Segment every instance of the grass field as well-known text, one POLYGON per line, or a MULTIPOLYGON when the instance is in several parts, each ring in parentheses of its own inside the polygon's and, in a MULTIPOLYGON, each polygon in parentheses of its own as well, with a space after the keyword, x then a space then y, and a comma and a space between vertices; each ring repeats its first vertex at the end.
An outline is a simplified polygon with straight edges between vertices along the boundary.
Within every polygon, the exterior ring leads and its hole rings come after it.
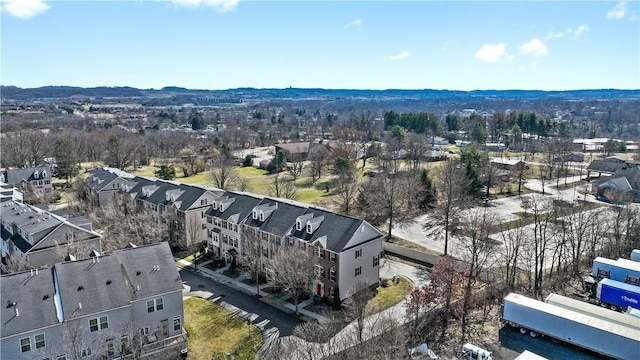
POLYGON ((414 285, 408 279, 400 275, 398 278, 399 280, 397 284, 390 280, 389 279, 387 287, 378 287, 378 292, 375 298, 370 301, 369 305, 374 312, 379 312, 394 305, 403 300, 412 289, 414 285))
POLYGON ((258 328, 253 325, 248 326, 240 317, 232 314, 223 308, 209 301, 198 298, 190 298, 184 301, 185 327, 189 333, 188 342, 189 359, 200 360, 223 359, 254 359, 256 352, 261 345, 261 334, 258 328))

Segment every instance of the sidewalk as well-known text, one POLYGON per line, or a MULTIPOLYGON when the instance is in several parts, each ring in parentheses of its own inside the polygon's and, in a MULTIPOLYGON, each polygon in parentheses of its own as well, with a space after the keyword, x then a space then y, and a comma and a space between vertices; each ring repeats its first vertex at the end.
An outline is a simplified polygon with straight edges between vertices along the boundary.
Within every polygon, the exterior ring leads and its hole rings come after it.
MULTIPOLYGON (((256 296, 256 287, 245 283, 238 278, 231 278, 223 273, 226 267, 214 270, 204 267, 211 261, 207 261, 197 265, 197 270, 194 270, 192 262, 182 259, 174 258, 178 267, 179 267, 209 278, 243 293, 252 296, 256 296)), ((295 313, 295 305, 283 299, 263 291, 263 290, 270 285, 264 284, 259 286, 261 291, 259 300, 286 313, 295 313)), ((304 308, 312 303, 313 299, 309 299, 298 304, 299 317, 305 321, 315 321, 322 322, 326 320, 322 315, 315 313, 304 308)))

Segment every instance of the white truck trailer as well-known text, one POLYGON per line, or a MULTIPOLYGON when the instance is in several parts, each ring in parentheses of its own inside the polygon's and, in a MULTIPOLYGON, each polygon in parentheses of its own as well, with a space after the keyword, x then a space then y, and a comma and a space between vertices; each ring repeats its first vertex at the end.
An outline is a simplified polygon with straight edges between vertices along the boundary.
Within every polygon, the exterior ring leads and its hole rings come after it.
POLYGON ((514 327, 519 328, 521 333, 525 334, 529 333, 532 338, 542 335, 584 348, 609 357, 619 359, 636 359, 639 353, 640 345, 640 330, 635 329, 576 311, 526 297, 518 294, 511 293, 505 297, 502 312, 503 321, 514 327))
POLYGON ((640 331, 640 319, 629 314, 625 313, 621 313, 586 302, 567 297, 557 294, 550 294, 545 300, 547 303, 595 317, 640 331))

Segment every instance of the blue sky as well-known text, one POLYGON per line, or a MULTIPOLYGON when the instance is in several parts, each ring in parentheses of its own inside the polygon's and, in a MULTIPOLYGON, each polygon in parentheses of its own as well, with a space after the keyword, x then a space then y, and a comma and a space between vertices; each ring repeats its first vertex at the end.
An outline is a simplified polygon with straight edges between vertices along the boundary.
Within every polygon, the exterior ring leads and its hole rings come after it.
POLYGON ((446 1, 383 2, 379 1, 286 1, 186 0, 164 1, 77 1, 1 0, 1 84, 25 87, 51 85, 90 86, 132 86, 142 88, 173 86, 201 89, 311 87, 353 89, 530 89, 553 90, 608 88, 640 89, 640 29, 638 1, 565 1, 446 1))

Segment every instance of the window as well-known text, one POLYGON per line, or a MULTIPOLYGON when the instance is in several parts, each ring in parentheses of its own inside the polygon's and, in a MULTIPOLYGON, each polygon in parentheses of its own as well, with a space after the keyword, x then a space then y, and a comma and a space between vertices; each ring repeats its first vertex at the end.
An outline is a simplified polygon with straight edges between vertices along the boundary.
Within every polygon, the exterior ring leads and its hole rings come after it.
POLYGON ((205 218, 205 211, 201 211, 201 218, 205 218))
POLYGON ((227 229, 227 222, 226 220, 222 220, 222 227, 223 229, 227 229))
POLYGON ((336 270, 335 268, 331 268, 329 273, 329 277, 330 281, 331 281, 335 282, 336 280, 336 270))
POLYGON ((46 347, 45 336, 44 334, 37 334, 39 335, 35 335, 34 340, 35 338, 35 347, 36 349, 46 347))
POLYGON ((89 321, 89 327, 91 332, 94 332, 100 330, 109 328, 108 327, 108 316, 102 316, 102 317, 91 319, 89 321))
POLYGON ((610 278, 610 271, 605 270, 601 269, 598 268, 597 273, 597 277, 599 280, 605 278, 610 278))
POLYGON ((147 327, 143 327, 145 328, 141 328, 140 331, 141 336, 145 336, 149 334, 149 328, 147 327))
POLYGON ((324 268, 320 265, 315 265, 315 275, 319 277, 324 277, 324 268))
POLYGON ((330 258, 330 262, 334 262, 335 264, 336 260, 336 254, 331 252, 329 258, 330 258))
POLYGON ((237 224, 233 224, 233 230, 234 232, 238 232, 238 226, 237 224))
POLYGON ((373 267, 375 267, 379 265, 379 255, 377 255, 373 257, 373 267))
POLYGON ((325 258, 325 251, 324 249, 320 247, 316 247, 316 256, 323 259, 325 258))
POLYGON ((261 239, 265 241, 268 241, 269 237, 269 234, 265 232, 262 232, 261 235, 261 239))
POLYGON ((288 244, 289 246, 293 246, 294 242, 293 238, 289 237, 291 238, 288 238, 288 244))
POLYGON ((81 357, 90 357, 92 354, 91 348, 84 348, 86 349, 82 349, 81 353, 81 357))
POLYGON ((207 205, 207 199, 201 199, 201 205, 207 205))
POLYGON ((307 224, 307 228, 306 226, 307 230, 306 229, 307 233, 311 234, 313 231, 312 225, 311 224, 307 224))
POLYGON ((299 231, 303 230, 302 229, 302 225, 301 221, 297 221, 296 224, 296 229, 299 231))
POLYGON ((355 276, 357 276, 361 275, 361 267, 357 267, 355 270, 355 276))
POLYGON ((20 339, 21 352, 26 352, 31 350, 31 341, 29 337, 25 338, 20 339))
POLYGON ((60 354, 62 355, 58 355, 56 358, 56 360, 67 360, 67 358, 66 354, 60 354))
POLYGON ((362 255, 362 249, 359 249, 355 251, 355 258, 361 257, 362 255))
POLYGON ((148 300, 147 303, 147 307, 148 313, 154 312, 155 311, 159 311, 163 309, 163 299, 161 298, 156 298, 158 299, 148 300))
POLYGON ((202 223, 204 224, 201 224, 201 229, 204 229, 202 230, 206 229, 206 224, 202 223))
POLYGON ((330 287, 329 292, 329 297, 332 298, 335 296, 335 287, 330 287))
POLYGON ((173 327, 174 331, 180 331, 181 329, 181 318, 178 316, 177 316, 173 318, 173 327))
POLYGON ((225 233, 224 235, 223 233, 222 238, 224 244, 228 244, 228 237, 225 233))

